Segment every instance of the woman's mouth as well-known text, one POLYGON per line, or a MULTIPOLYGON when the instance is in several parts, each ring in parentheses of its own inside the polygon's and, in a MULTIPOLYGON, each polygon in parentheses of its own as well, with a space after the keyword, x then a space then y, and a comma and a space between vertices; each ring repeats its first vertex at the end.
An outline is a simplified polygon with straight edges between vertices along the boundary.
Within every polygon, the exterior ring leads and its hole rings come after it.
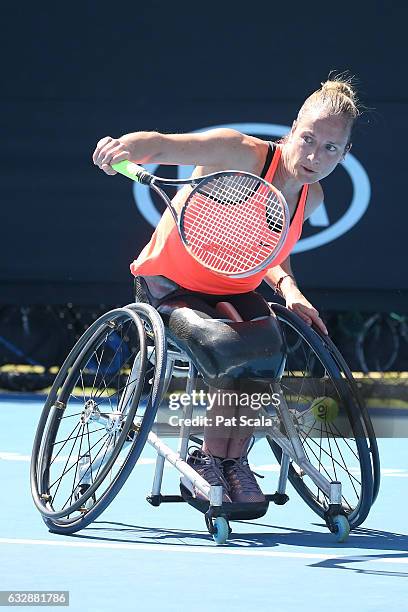
POLYGON ((311 175, 314 174, 316 174, 316 171, 310 169, 304 166, 302 166, 302 169, 307 173, 311 175))

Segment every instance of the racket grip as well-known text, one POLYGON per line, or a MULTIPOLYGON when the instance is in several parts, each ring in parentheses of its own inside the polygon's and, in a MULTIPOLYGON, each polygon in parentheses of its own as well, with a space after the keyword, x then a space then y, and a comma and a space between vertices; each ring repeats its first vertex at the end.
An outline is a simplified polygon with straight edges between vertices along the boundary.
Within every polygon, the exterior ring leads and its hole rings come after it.
POLYGON ((117 172, 123 175, 132 180, 145 184, 149 184, 153 178, 151 174, 146 171, 143 167, 138 165, 133 162, 126 160, 122 161, 114 164, 112 164, 112 168, 117 172))

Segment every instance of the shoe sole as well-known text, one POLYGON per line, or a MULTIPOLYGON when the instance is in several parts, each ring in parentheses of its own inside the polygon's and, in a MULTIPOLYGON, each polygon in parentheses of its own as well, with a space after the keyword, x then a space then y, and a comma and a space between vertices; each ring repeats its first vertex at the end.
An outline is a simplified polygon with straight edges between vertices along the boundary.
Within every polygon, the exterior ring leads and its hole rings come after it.
MULTIPOLYGON (((199 491, 195 494, 193 486, 190 480, 186 479, 188 478, 181 477, 180 482, 180 486, 183 486, 192 498, 196 499, 200 501, 208 502, 209 501, 207 497, 206 497, 199 491)), ((226 503, 233 503, 231 502, 223 502, 226 503)))
MULTIPOLYGON (((250 520, 260 518, 266 514, 269 506, 269 501, 265 500, 264 502, 252 502, 248 503, 238 502, 224 502, 221 507, 223 516, 229 520, 250 520)), ((203 500, 193 496, 190 490, 180 482, 180 491, 183 498, 187 503, 204 514, 208 511, 210 505, 209 501, 203 500)))

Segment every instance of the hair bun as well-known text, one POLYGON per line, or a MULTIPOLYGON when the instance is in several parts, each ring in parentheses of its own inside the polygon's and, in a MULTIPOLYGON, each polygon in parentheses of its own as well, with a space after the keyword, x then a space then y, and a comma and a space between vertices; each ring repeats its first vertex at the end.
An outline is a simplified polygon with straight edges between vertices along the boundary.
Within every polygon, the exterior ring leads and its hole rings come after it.
POLYGON ((362 108, 359 101, 356 88, 354 82, 355 77, 345 72, 339 74, 332 71, 328 76, 326 81, 321 83, 321 88, 313 92, 305 101, 299 111, 298 115, 298 119, 302 118, 303 114, 317 109, 321 113, 325 113, 328 115, 342 115, 347 120, 350 132, 355 121, 361 114, 360 108, 362 108))
POLYGON ((345 95, 349 98, 354 102, 357 100, 357 95, 355 90, 352 85, 346 82, 338 80, 329 80, 321 84, 322 86, 322 92, 330 91, 345 95))

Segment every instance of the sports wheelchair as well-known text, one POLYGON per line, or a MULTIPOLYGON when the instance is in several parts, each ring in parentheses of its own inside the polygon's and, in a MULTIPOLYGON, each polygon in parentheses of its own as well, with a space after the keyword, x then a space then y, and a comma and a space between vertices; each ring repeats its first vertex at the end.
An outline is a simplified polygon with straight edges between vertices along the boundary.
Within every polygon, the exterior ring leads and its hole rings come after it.
MULTIPOLYGON (((31 488, 34 502, 50 532, 72 534, 92 523, 112 501, 124 484, 148 442, 157 452, 152 489, 146 500, 154 506, 175 502, 186 502, 204 513, 207 529, 217 544, 225 544, 231 532, 230 521, 258 518, 267 512, 269 503, 284 504, 289 500, 286 490, 288 481, 314 512, 324 520, 338 542, 345 541, 350 531, 364 521, 377 496, 380 482, 380 468, 377 444, 370 419, 348 366, 330 339, 307 325, 295 314, 280 304, 270 303, 271 309, 279 323, 284 347, 280 366, 268 383, 279 398, 278 404, 261 408, 268 424, 255 430, 255 438, 265 437, 279 471, 275 493, 266 493, 266 504, 228 504, 222 502, 222 487, 209 485, 186 461, 189 443, 202 444, 201 434, 187 425, 193 413, 192 404, 184 406, 177 453, 158 436, 174 436, 176 430, 166 425, 166 398, 170 389, 183 385, 188 394, 205 383, 198 360, 170 335, 156 309, 147 303, 137 302, 106 313, 90 326, 74 346, 60 370, 50 391, 41 415, 34 441, 31 465, 31 488), (161 492, 164 465, 166 460, 180 472, 183 482, 190 482, 207 497, 209 502, 199 501, 181 485, 181 494, 165 495, 161 492), (327 398, 331 401, 332 411, 327 410, 327 398)), ((223 315, 213 325, 232 325, 230 318, 223 315)))

